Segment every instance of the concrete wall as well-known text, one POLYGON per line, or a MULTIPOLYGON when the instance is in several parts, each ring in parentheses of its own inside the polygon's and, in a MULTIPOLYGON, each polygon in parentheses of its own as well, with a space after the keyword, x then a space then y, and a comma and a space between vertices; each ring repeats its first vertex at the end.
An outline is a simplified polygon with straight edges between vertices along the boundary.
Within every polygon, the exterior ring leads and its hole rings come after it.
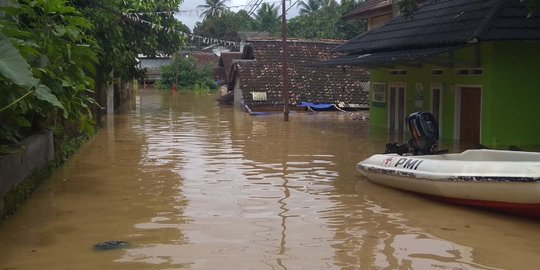
POLYGON ((3 199, 8 192, 14 187, 20 183, 34 171, 42 168, 48 165, 53 160, 54 154, 53 136, 52 131, 42 131, 42 132, 29 136, 21 142, 23 149, 16 153, 4 156, 0 156, 0 199, 0 209, 3 209, 3 199))

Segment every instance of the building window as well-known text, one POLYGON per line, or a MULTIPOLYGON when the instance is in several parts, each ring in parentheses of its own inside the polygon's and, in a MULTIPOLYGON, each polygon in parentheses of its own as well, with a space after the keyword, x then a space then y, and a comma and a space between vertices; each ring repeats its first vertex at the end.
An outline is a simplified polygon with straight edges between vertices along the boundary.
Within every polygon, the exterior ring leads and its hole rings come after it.
POLYGON ((456 69, 456 75, 460 75, 469 76, 475 75, 476 76, 483 75, 483 69, 479 68, 466 68, 462 69, 456 69))
POLYGON ((386 83, 379 82, 375 82, 371 84, 372 88, 372 94, 371 98, 372 102, 385 103, 386 103, 386 83))
POLYGON ((267 93, 265 92, 251 92, 252 96, 252 100, 255 101, 266 101, 267 99, 267 93))
POLYGON ((443 70, 441 69, 432 69, 431 71, 431 75, 434 76, 442 76, 443 74, 443 70))
POLYGON ((407 75, 407 71, 402 69, 391 69, 393 70, 389 70, 389 75, 407 75))

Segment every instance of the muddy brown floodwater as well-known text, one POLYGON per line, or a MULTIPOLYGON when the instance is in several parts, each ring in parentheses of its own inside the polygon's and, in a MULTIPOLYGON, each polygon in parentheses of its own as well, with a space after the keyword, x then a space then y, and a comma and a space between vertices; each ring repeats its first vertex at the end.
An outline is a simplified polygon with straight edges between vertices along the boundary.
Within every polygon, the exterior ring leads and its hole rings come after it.
POLYGON ((38 189, 16 214, 0 225, 0 269, 236 269, 537 269, 540 264, 540 223, 532 220, 446 204, 370 183, 354 169, 357 162, 383 149, 387 138, 370 138, 364 113, 292 113, 289 122, 284 122, 282 114, 250 116, 216 104, 216 95, 182 94, 173 96, 148 88, 139 90, 130 103, 90 140, 88 144, 38 189), (109 240, 128 241, 129 247, 96 252, 94 244, 109 240))

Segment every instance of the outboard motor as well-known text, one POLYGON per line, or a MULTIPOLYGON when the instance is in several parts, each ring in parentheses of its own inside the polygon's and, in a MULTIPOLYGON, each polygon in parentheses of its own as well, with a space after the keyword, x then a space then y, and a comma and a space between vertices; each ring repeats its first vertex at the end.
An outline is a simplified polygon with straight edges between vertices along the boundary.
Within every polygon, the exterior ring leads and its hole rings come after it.
POLYGON ((385 153, 396 153, 400 155, 406 154, 421 155, 437 154, 438 141, 439 135, 437 122, 432 114, 428 112, 413 112, 405 118, 410 133, 412 137, 408 142, 403 144, 391 143, 387 143, 385 153))
POLYGON ((413 154, 416 155, 420 155, 433 154, 437 151, 439 135, 437 122, 432 114, 428 112, 414 112, 407 116, 406 121, 412 138, 408 141, 413 154))

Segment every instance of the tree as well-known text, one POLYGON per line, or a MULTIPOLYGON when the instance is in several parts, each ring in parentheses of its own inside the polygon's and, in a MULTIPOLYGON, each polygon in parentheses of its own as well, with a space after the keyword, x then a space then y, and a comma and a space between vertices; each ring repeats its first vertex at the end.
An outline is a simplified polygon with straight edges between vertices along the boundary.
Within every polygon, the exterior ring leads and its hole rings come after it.
POLYGON ((278 8, 273 4, 263 3, 261 7, 257 12, 254 19, 254 29, 258 31, 267 31, 271 33, 275 33, 277 29, 280 24, 280 17, 278 14, 278 8))
POLYGON ((356 1, 352 0, 342 0, 341 4, 333 3, 324 6, 317 12, 311 15, 304 14, 291 19, 288 24, 289 33, 291 37, 301 38, 332 39, 350 39, 356 36, 366 30, 366 21, 346 21, 341 19, 343 15, 354 9, 357 5, 356 1))
POLYGON ((220 17, 224 12, 228 10, 228 7, 224 4, 229 0, 205 0, 207 4, 203 5, 198 5, 197 8, 204 8, 205 10, 201 15, 202 18, 203 16, 206 20, 207 19, 211 17, 216 17, 214 16, 220 17))
POLYGON ((323 0, 308 0, 307 3, 303 1, 299 2, 300 12, 299 10, 300 15, 306 15, 311 16, 321 9, 323 2, 323 0))
POLYGON ((215 38, 223 40, 229 40, 231 41, 236 40, 238 31, 248 31, 252 29, 250 25, 253 25, 253 19, 248 15, 246 11, 242 10, 237 13, 230 11, 226 11, 219 17, 210 17, 205 19, 201 22, 196 22, 193 32, 194 34, 206 37, 215 38))
POLYGON ((96 56, 97 46, 95 38, 89 34, 91 25, 76 9, 68 5, 65 0, 21 0, 15 5, 5 8, 0 27, 3 33, 0 37, 0 60, 1 64, 0 75, 0 154, 5 149, 5 145, 18 142, 21 138, 36 130, 47 128, 52 129, 56 138, 62 140, 65 134, 72 136, 93 132, 93 125, 91 109, 95 102, 92 96, 94 82, 91 78, 96 70, 94 66, 98 61, 96 56))
POLYGON ((323 5, 321 6, 326 7, 336 8, 339 5, 336 0, 322 0, 323 5))
POLYGON ((200 66, 199 67, 194 57, 175 57, 170 65, 161 67, 162 79, 158 81, 159 88, 168 90, 172 88, 173 83, 179 82, 178 86, 185 89, 202 90, 214 90, 218 87, 213 77, 213 73, 210 65, 200 66))

